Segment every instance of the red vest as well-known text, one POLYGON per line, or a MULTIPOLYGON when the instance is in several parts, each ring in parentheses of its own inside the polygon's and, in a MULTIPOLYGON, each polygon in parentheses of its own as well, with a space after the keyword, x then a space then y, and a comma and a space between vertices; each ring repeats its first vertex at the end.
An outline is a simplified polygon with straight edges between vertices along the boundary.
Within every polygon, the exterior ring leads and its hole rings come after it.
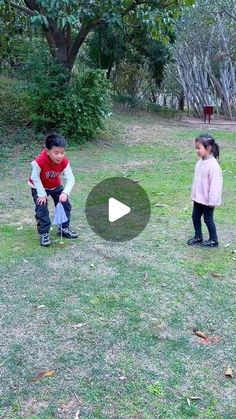
MULTIPOLYGON (((68 165, 68 160, 66 157, 59 163, 58 164, 53 162, 52 161, 48 155, 46 149, 44 149, 39 156, 35 158, 35 160, 39 167, 41 168, 40 177, 42 184, 45 189, 53 189, 61 185, 62 184, 60 175, 68 165)), ((29 180, 33 185, 33 182, 31 178, 29 180)))

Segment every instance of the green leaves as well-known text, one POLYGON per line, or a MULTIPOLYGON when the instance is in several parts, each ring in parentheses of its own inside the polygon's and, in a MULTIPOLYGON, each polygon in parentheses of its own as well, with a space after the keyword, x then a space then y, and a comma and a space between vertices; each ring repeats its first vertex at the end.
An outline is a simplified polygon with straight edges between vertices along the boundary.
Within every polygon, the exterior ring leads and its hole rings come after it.
MULTIPOLYGON (((28 21, 29 15, 31 24, 36 27, 41 27, 49 45, 53 56, 57 56, 62 65, 72 68, 77 54, 81 46, 91 31, 107 24, 115 28, 125 28, 127 32, 134 27, 139 27, 147 32, 154 39, 167 44, 170 40, 170 35, 173 30, 173 21, 178 17, 182 7, 193 3, 193 0, 176 0, 169 3, 164 0, 135 1, 131 0, 36 0, 30 3, 32 8, 27 10, 27 3, 21 6, 21 11, 16 7, 14 12, 21 15, 25 10, 28 21), (65 44, 67 51, 65 53, 65 44)), ((14 7, 14 3, 9 3, 10 7, 14 7)))
POLYGON ((48 29, 49 26, 49 23, 47 17, 44 15, 38 13, 36 14, 35 15, 31 17, 31 21, 34 25, 39 26, 45 25, 48 29))

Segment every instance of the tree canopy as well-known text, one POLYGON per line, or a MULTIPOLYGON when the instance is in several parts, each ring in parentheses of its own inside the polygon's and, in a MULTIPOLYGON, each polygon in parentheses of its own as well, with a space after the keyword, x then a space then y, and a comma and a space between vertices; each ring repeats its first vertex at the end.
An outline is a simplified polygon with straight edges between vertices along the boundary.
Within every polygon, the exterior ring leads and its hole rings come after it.
POLYGON ((57 58, 58 62, 67 69, 71 70, 75 62, 79 49, 91 31, 108 23, 118 27, 126 24, 138 26, 144 25, 147 31, 155 38, 160 38, 168 40, 168 31, 174 19, 179 15, 182 6, 186 5, 193 4, 195 0, 84 0, 17 0, 13 1, 5 0, 0 0, 1 8, 5 7, 13 9, 22 15, 28 16, 32 25, 40 28, 48 43, 52 55, 57 58))

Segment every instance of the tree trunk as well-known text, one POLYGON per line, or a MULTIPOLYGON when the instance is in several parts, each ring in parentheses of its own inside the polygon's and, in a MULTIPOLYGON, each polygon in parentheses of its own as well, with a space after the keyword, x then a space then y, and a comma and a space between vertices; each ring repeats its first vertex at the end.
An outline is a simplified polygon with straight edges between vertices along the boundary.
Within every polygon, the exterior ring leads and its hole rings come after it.
POLYGON ((181 90, 178 97, 178 110, 184 111, 184 104, 185 100, 184 91, 182 88, 181 90))

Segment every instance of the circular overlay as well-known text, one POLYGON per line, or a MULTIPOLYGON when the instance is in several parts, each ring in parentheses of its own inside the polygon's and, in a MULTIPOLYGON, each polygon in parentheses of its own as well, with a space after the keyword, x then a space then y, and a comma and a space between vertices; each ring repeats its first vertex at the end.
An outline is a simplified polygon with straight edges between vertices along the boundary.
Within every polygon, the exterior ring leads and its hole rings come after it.
POLYGON ((139 235, 144 229, 149 221, 151 209, 149 200, 146 192, 138 183, 124 177, 112 177, 102 181, 95 186, 89 194, 86 203, 86 217, 90 226, 95 233, 106 240, 118 242, 122 242, 130 240, 139 235))

